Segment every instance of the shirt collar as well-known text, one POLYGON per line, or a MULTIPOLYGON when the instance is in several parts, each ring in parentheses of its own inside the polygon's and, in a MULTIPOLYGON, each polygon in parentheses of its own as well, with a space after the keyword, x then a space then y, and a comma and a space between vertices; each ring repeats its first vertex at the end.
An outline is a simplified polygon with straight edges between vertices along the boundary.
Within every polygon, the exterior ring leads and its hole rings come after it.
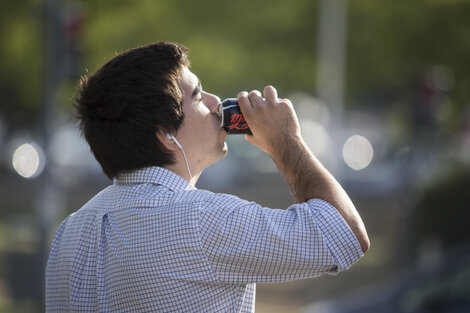
POLYGON ((174 172, 164 168, 160 167, 147 167, 145 168, 120 174, 114 178, 114 184, 140 184, 147 183, 165 186, 166 187, 173 191, 192 190, 196 190, 196 188, 187 181, 180 176, 174 172))

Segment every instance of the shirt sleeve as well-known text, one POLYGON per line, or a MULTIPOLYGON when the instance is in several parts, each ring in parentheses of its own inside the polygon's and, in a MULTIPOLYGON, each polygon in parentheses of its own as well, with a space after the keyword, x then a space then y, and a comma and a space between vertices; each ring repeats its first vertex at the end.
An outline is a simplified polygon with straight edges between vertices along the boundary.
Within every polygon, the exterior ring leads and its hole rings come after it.
POLYGON ((347 269, 363 255, 359 242, 349 227, 338 212, 331 204, 319 199, 313 199, 303 203, 290 206, 287 210, 272 209, 228 195, 220 194, 212 194, 199 210, 199 231, 201 238, 201 245, 213 270, 221 281, 235 283, 261 283, 280 282, 314 277, 326 273, 335 275, 341 271, 347 269))

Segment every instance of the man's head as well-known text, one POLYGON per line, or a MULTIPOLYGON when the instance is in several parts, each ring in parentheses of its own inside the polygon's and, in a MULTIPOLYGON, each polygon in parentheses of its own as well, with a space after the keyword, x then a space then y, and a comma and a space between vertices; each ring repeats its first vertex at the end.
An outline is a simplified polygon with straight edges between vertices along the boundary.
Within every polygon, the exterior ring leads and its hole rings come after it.
POLYGON ((184 94, 180 86, 182 75, 189 65, 184 46, 166 42, 159 42, 146 46, 132 49, 114 57, 91 76, 83 78, 75 102, 75 106, 80 128, 94 155, 108 177, 113 178, 120 173, 149 166, 163 166, 174 162, 173 155, 158 138, 155 133, 177 133, 184 120, 183 100, 184 94))
MULTIPOLYGON (((181 126, 175 134, 177 140, 184 149, 188 158, 192 174, 196 174, 196 180, 205 168, 222 158, 227 154, 227 146, 224 140, 228 134, 222 127, 220 112, 220 98, 203 90, 201 83, 197 76, 184 66, 182 72, 181 78, 179 81, 179 85, 183 94, 183 110, 185 115, 184 120, 181 126)), ((163 136, 159 135, 162 142, 164 142, 167 148, 175 150, 173 143, 169 143, 163 136)))

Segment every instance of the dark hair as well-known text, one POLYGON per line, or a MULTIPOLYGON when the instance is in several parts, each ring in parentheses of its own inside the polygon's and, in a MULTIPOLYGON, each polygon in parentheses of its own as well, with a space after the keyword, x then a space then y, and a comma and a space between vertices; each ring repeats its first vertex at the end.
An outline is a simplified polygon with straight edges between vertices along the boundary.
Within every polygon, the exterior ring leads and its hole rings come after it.
POLYGON ((160 142, 156 135, 157 130, 168 132, 175 132, 182 123, 184 116, 182 106, 182 93, 178 85, 183 66, 190 66, 186 54, 187 49, 182 45, 166 42, 158 42, 145 46, 136 48, 117 55, 99 69, 92 76, 82 78, 74 103, 81 133, 89 144, 91 150, 107 176, 112 179, 120 173, 149 166, 161 166, 175 162, 172 155, 160 142))

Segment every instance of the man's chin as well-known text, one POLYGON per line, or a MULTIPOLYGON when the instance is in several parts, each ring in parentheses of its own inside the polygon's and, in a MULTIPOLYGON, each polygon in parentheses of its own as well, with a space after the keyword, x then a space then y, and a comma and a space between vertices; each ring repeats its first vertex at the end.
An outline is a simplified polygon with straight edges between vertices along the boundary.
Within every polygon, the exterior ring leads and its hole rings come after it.
POLYGON ((224 140, 223 145, 223 146, 220 150, 219 157, 217 161, 221 160, 222 159, 227 155, 228 151, 228 146, 226 142, 224 140))
POLYGON ((223 145, 218 151, 219 151, 217 155, 210 163, 207 167, 210 166, 224 158, 227 155, 228 151, 228 147, 225 141, 223 145))
POLYGON ((228 146, 226 142, 224 140, 223 145, 219 151, 219 157, 217 161, 222 159, 227 155, 228 151, 228 146))
POLYGON ((225 157, 227 155, 228 151, 228 146, 226 142, 224 140, 224 145, 222 150, 223 150, 224 155, 222 156, 225 157))

